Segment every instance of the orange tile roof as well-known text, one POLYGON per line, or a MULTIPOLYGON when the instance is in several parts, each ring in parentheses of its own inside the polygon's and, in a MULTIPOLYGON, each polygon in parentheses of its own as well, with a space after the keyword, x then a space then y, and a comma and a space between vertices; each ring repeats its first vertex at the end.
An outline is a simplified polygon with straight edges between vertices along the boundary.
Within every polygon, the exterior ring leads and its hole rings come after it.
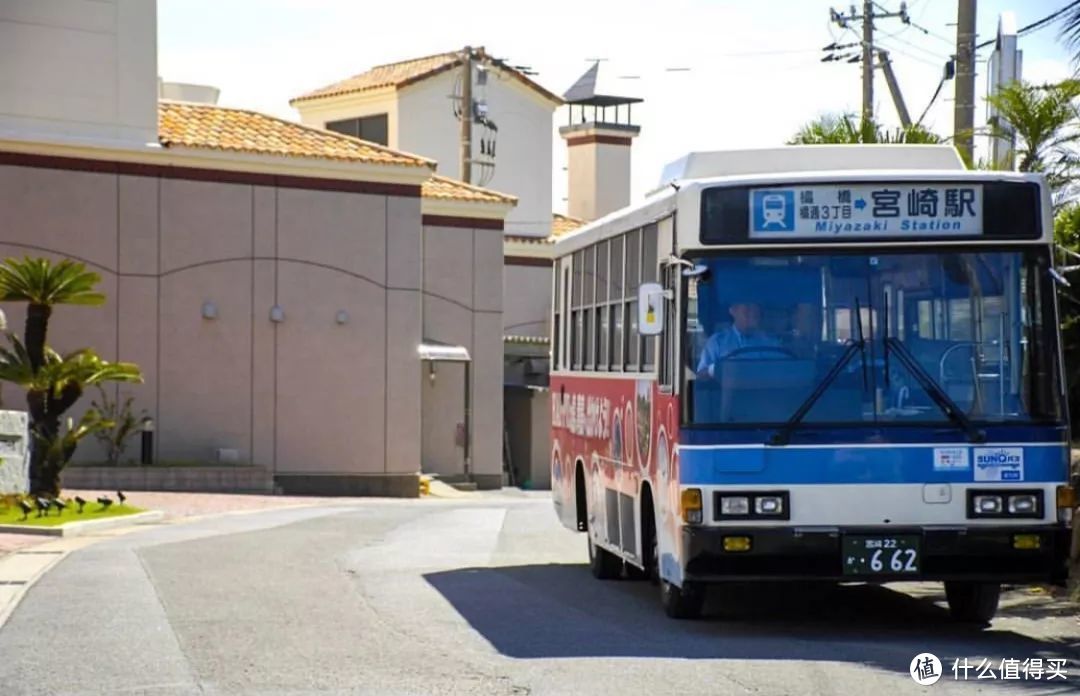
POLYGON ((586 221, 578 218, 556 213, 553 213, 553 217, 551 231, 551 235, 554 239, 560 237, 584 225, 586 221))
MULTIPOLYGON (((294 104, 306 101, 387 87, 401 88, 453 68, 461 64, 458 52, 448 52, 376 66, 367 71, 332 84, 325 86, 291 99, 289 103, 294 104)), ((481 47, 474 50, 484 65, 498 66, 530 88, 557 104, 563 104, 562 98, 546 89, 521 72, 494 60, 481 47)))
POLYGON ((202 104, 161 100, 159 104, 158 137, 162 145, 258 154, 315 158, 346 162, 425 167, 435 167, 433 161, 352 137, 288 121, 253 111, 202 104))
POLYGON ((500 193, 492 190, 470 185, 460 181, 439 175, 434 175, 422 185, 422 196, 427 198, 489 203, 505 203, 516 205, 517 201, 516 197, 500 193))

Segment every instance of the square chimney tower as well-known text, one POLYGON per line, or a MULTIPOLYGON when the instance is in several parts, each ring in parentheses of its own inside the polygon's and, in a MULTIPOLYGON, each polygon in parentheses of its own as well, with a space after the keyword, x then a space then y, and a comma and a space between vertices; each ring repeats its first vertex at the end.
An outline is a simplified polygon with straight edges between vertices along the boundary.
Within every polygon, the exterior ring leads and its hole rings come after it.
POLYGON ((638 98, 603 93, 598 87, 599 62, 595 62, 563 96, 568 105, 569 123, 560 128, 560 135, 566 140, 568 149, 568 215, 588 220, 593 220, 626 206, 630 203, 631 143, 640 132, 640 127, 632 123, 631 105, 644 101, 638 98))

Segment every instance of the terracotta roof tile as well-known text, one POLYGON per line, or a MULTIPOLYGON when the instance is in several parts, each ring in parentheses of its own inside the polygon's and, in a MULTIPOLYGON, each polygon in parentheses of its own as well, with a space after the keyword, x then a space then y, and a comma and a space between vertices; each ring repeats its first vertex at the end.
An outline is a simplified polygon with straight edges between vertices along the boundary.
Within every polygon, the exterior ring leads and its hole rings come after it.
POLYGON ((578 218, 556 213, 553 213, 553 217, 551 231, 551 235, 554 239, 560 237, 584 225, 586 221, 578 218))
POLYGON ((434 167, 433 161, 345 135, 311 127, 252 111, 211 105, 163 100, 159 102, 159 139, 162 145, 247 153, 315 158, 346 162, 426 167, 434 167))
MULTIPOLYGON (((317 99, 389 87, 400 88, 460 65, 459 54, 455 52, 448 52, 376 66, 367 71, 301 95, 290 100, 291 104, 317 99)), ((498 64, 481 48, 474 49, 485 65, 497 66, 540 94, 557 104, 563 103, 562 98, 546 89, 521 72, 503 64, 498 64)))
POLYGON ((439 175, 434 175, 422 185, 422 196, 426 198, 489 203, 500 203, 516 205, 518 198, 488 189, 466 184, 460 181, 439 175))

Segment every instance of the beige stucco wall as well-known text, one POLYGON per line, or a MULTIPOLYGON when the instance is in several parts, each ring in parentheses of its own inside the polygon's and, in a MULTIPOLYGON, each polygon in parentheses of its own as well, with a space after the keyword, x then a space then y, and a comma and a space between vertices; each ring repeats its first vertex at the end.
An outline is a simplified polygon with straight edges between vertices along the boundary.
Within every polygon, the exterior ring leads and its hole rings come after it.
MULTIPOLYGON (((468 348, 472 360, 472 472, 489 485, 501 475, 502 396, 502 231, 498 230, 424 225, 423 322, 425 339, 468 348)), ((425 471, 446 475, 463 473, 463 450, 455 444, 455 429, 464 419, 464 368, 459 365, 439 363, 433 383, 424 370, 422 463, 425 471)))
POLYGON ((0 137, 103 143, 139 147, 157 141, 157 95, 156 2, 139 0, 6 0, 0 3, 0 42, 3 58, 0 62, 0 137))
POLYGON ((587 220, 594 220, 629 205, 630 199, 631 149, 630 145, 602 143, 589 143, 568 145, 568 214, 587 220))
MULTIPOLYGON (((0 217, 11 222, 0 227, 0 254, 79 258, 100 274, 108 302, 104 307, 58 307, 54 315, 49 341, 61 351, 89 345, 108 358, 135 361, 144 369, 145 384, 120 387, 155 419, 157 459, 212 461, 218 448, 237 449, 241 461, 263 465, 279 476, 381 476, 416 473, 420 467, 420 365, 415 352, 420 339, 421 224, 419 198, 333 192, 0 165, 0 217), (205 300, 217 304, 218 318, 209 321, 200 314, 205 300), (283 324, 270 321, 269 311, 276 303, 286 312, 283 324), (335 321, 340 309, 349 314, 345 325, 335 321)), ((5 305, 11 328, 21 329, 22 307, 5 305)), ((443 287, 443 292, 472 301, 470 287, 443 287)), ((76 454, 82 461, 101 458, 90 442, 76 454)), ((5 388, 9 406, 20 396, 5 388)), ((479 437, 478 450, 491 450, 487 441, 479 437)), ((464 266, 474 263, 470 244, 464 266)), ((477 418, 491 419, 481 407, 477 418)), ((488 358, 501 371, 501 360, 488 358)))
POLYGON ((552 271, 549 266, 521 265, 507 263, 503 269, 504 285, 513 292, 507 292, 504 301, 503 317, 505 334, 545 337, 549 334, 551 303, 551 285, 552 271))

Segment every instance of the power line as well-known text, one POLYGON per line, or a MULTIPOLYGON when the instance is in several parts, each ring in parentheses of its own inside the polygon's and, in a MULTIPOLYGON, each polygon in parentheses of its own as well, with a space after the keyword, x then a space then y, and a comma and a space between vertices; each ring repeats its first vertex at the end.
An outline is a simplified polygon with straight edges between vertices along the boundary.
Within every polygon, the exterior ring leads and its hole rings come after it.
POLYGON ((930 101, 915 124, 916 126, 920 125, 936 101, 946 81, 947 77, 943 74, 942 78, 940 79, 939 83, 932 96, 930 101))
POLYGON ((881 37, 882 39, 899 42, 928 55, 938 60, 946 60, 949 56, 946 54, 936 52, 913 43, 900 37, 901 31, 894 34, 881 37))
POLYGON ((891 53, 902 55, 912 60, 934 67, 940 67, 941 63, 945 61, 944 56, 937 62, 932 61, 929 59, 921 56, 917 56, 888 44, 883 43, 879 41, 879 44, 891 53))
POLYGON ((921 31, 925 35, 935 38, 945 43, 951 47, 955 46, 955 42, 954 40, 932 31, 914 22, 910 22, 910 26, 921 31))
MULTIPOLYGON (((1017 36, 1021 36, 1028 33, 1040 29, 1059 18, 1068 11, 1080 5, 1080 0, 1075 0, 1065 6, 1045 17, 1023 27, 1017 31, 1017 36)), ((976 45, 976 49, 988 47, 996 43, 996 37, 976 45)))

